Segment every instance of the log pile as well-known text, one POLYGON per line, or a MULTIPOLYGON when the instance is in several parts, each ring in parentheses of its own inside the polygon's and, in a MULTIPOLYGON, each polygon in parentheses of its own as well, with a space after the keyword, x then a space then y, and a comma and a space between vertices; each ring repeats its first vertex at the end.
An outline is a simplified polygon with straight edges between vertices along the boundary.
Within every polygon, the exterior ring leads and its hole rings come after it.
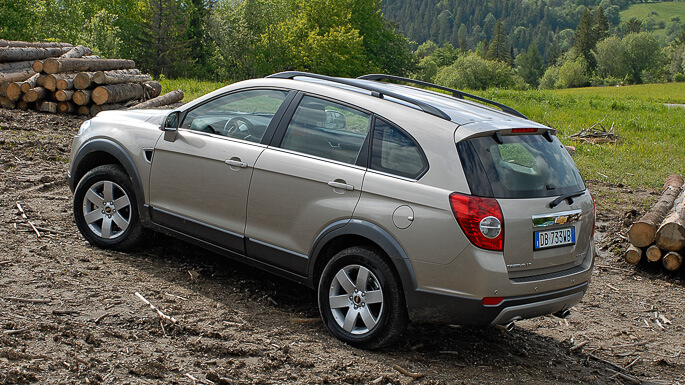
POLYGON ((56 113, 77 113, 83 115, 94 115, 101 111, 106 110, 129 108, 147 108, 176 103, 184 97, 180 90, 161 96, 161 85, 146 74, 142 74, 136 67, 134 61, 125 59, 104 59, 93 55, 89 48, 65 43, 34 43, 0 40, 0 107, 56 113))
POLYGON ((636 265, 642 261, 649 263, 660 263, 667 271, 676 271, 682 268, 685 251, 685 188, 683 178, 679 175, 670 175, 665 181, 663 191, 656 203, 652 206, 650 210, 637 221, 632 224, 628 233, 628 237, 631 244, 623 257, 628 264, 636 265))

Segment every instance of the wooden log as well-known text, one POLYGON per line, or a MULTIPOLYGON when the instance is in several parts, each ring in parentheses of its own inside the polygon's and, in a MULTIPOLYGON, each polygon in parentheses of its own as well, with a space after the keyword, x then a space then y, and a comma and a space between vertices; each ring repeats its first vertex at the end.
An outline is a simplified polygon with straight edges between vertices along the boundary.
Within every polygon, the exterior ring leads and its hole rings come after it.
POLYGON ((8 99, 16 101, 16 100, 20 99, 22 94, 21 85, 24 82, 18 83, 20 82, 11 82, 13 83, 8 83, 8 85, 6 91, 6 95, 8 99))
POLYGON ((168 93, 135 105, 128 109, 142 109, 163 106, 175 103, 180 101, 183 99, 184 95, 183 91, 179 90, 175 90, 168 93))
POLYGON ((0 47, 22 47, 45 48, 68 48, 73 46, 69 43, 53 42, 33 42, 15 41, 11 41, 3 39, 0 39, 0 47))
POLYGON ((35 102, 39 100, 45 99, 45 98, 48 94, 48 90, 42 87, 35 87, 23 95, 23 100, 26 102, 35 102))
POLYGON ((74 78, 73 87, 78 90, 89 89, 93 84, 93 76, 98 72, 81 72, 74 78))
POLYGON ((91 100, 92 90, 77 90, 73 93, 72 100, 76 105, 83 106, 85 105, 90 104, 91 100))
POLYGON ((122 104, 114 103, 116 104, 103 104, 101 105, 95 104, 90 107, 90 115, 93 116, 97 115, 100 112, 110 110, 116 110, 123 109, 126 107, 122 104))
POLYGON ((8 72, 0 73, 0 82, 5 82, 9 83, 14 82, 23 82, 31 77, 36 73, 31 69, 26 69, 24 70, 20 70, 13 72, 8 72))
POLYGON ((16 108, 20 110, 24 110, 24 111, 29 109, 31 105, 23 100, 17 100, 15 108, 16 108))
POLYGON ((48 101, 43 101, 41 102, 36 104, 38 111, 42 112, 55 113, 57 112, 57 103, 48 101))
POLYGON ((93 102, 99 105, 104 104, 108 104, 121 102, 133 99, 142 99, 145 95, 145 89, 143 84, 134 83, 132 84, 122 84, 99 86, 92 91, 92 98, 93 102))
POLYGON ((662 261, 663 265, 666 269, 670 271, 674 271, 678 270, 681 266, 683 261, 683 256, 679 253, 674 251, 670 251, 664 256, 662 261))
POLYGON ((76 109, 75 105, 73 103, 66 101, 64 101, 57 104, 57 111, 60 113, 73 113, 77 110, 76 109))
POLYGON ((15 102, 5 97, 1 97, 0 95, 0 107, 3 108, 10 109, 14 109, 15 107, 15 102))
POLYGON ((43 68, 44 68, 42 60, 35 60, 32 65, 32 70, 33 68, 34 72, 39 73, 43 72, 43 68))
POLYGON ((65 59, 55 58, 51 58, 44 61, 44 72, 48 74, 67 72, 102 71, 106 70, 135 68, 135 61, 124 59, 92 59, 70 58, 65 59))
POLYGON ((0 62, 32 61, 61 56, 72 48, 70 47, 60 47, 62 48, 54 47, 45 48, 31 47, 0 47, 0 62))
POLYGON ((657 229, 670 209, 671 209, 675 200, 680 193, 683 185, 683 178, 678 175, 671 175, 666 180, 664 186, 664 191, 659 199, 646 214, 631 226, 628 233, 630 243, 638 247, 646 247, 654 243, 657 229))
POLYGON ((641 259, 642 257, 642 250, 634 245, 630 245, 628 249, 624 254, 624 258, 626 262, 632 265, 637 265, 641 259))
POLYGON ((37 73, 28 79, 23 82, 20 83, 20 86, 21 92, 25 93, 26 92, 32 88, 38 86, 37 82, 41 75, 37 73))
POLYGON ((70 90, 74 88, 74 79, 61 79, 57 81, 56 85, 56 89, 59 90, 70 90))
POLYGON ((150 99, 155 98, 161 95, 161 93, 162 87, 160 83, 156 81, 152 81, 150 82, 144 83, 144 87, 145 91, 144 95, 144 99, 150 99))
POLYGON ((71 101, 75 92, 74 90, 59 90, 55 92, 55 99, 60 102, 71 101))
POLYGON ((662 257, 662 252, 661 250, 658 246, 654 245, 650 245, 645 252, 646 258, 647 256, 648 261, 653 262, 658 262, 662 257))
MULTIPOLYGON (((655 237, 656 242, 659 247, 668 251, 678 251, 685 248, 685 189, 682 189, 680 194, 674 202, 673 206, 666 216, 657 230, 655 237)), ((8 87, 8 97, 10 96, 8 87)))
POLYGON ((115 71, 99 71, 94 74, 91 80, 99 85, 104 85, 128 83, 138 83, 151 82, 153 78, 149 75, 144 74, 118 73, 112 73, 115 71))
POLYGON ((78 107, 77 112, 78 115, 90 115, 90 108, 87 106, 83 105, 78 107))
POLYGON ((60 58, 80 58, 82 57, 91 55, 92 53, 91 49, 82 45, 77 45, 69 50, 69 51, 60 56, 60 58))
POLYGON ((0 97, 5 97, 6 99, 7 95, 6 94, 7 88, 9 85, 9 83, 4 83, 0 82, 0 97))
POLYGON ((33 61, 22 61, 20 62, 14 62, 0 63, 0 72, 12 72, 20 70, 24 70, 32 68, 33 61))
MULTIPOLYGON (((42 87, 45 83, 45 81, 47 77, 48 76, 44 74, 40 74, 36 81, 36 86, 38 86, 42 87)), ((26 92, 25 90, 24 92, 26 92)))
POLYGON ((60 73, 54 74, 46 75, 43 87, 51 91, 57 91, 57 82, 60 80, 72 80, 79 74, 75 73, 60 73))
POLYGON ((108 76, 131 75, 141 75, 140 70, 134 68, 132 69, 125 69, 105 71, 96 71, 94 75, 92 80, 98 84, 106 84, 105 80, 108 76))

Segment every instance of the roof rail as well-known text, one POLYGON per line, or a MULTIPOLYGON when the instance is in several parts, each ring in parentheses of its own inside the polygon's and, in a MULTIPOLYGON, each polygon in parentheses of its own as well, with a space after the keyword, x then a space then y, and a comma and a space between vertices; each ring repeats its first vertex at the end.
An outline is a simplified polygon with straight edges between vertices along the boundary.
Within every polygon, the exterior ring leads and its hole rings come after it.
POLYGON ((528 119, 525 115, 510 107, 500 103, 481 97, 454 89, 442 86, 419 80, 390 75, 380 74, 370 74, 358 77, 357 79, 368 80, 394 80, 433 88, 449 92, 456 98, 463 99, 466 97, 472 99, 500 108, 504 112, 521 118, 528 119))
POLYGON ((446 120, 451 120, 450 116, 443 111, 427 103, 393 92, 385 90, 381 88, 355 81, 355 79, 349 79, 333 77, 305 72, 297 71, 286 71, 267 76, 267 78, 271 78, 292 79, 299 76, 329 81, 371 91, 371 96, 382 98, 388 96, 405 102, 414 105, 423 111, 446 120))

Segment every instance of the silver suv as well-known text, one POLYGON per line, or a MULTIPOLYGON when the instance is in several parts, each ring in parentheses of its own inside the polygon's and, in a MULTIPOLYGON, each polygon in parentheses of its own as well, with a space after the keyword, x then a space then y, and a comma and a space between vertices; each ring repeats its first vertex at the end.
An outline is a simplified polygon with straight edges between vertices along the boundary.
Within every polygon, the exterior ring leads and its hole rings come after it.
POLYGON ((427 83, 385 75, 368 75, 352 80, 299 72, 287 72, 226 86, 174 110, 107 111, 84 123, 73 141, 68 184, 74 193, 74 219, 83 236, 94 246, 123 250, 137 246, 150 229, 184 239, 226 256, 288 278, 317 290, 320 313, 327 328, 338 338, 356 347, 375 348, 390 344, 400 336, 409 321, 483 325, 509 324, 516 320, 550 314, 564 315, 587 291, 593 264, 594 202, 569 155, 551 128, 530 121, 514 109, 473 95, 427 83))

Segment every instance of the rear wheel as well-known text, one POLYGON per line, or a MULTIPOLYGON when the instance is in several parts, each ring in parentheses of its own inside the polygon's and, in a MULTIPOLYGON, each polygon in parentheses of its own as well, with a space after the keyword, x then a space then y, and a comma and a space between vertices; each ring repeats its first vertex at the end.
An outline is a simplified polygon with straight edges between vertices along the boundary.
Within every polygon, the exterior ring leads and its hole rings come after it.
POLYGON ((333 335, 350 345, 362 348, 373 349, 390 345, 402 334, 408 322, 404 298, 399 281, 390 265, 373 250, 365 247, 351 247, 336 254, 327 264, 319 281, 318 294, 319 307, 324 322, 333 335))
POLYGON ((77 226, 84 237, 90 243, 102 248, 121 250, 128 250, 139 244, 143 237, 143 230, 140 222, 136 199, 130 179, 122 168, 117 165, 103 165, 90 170, 79 182, 75 190, 73 209, 77 226))

